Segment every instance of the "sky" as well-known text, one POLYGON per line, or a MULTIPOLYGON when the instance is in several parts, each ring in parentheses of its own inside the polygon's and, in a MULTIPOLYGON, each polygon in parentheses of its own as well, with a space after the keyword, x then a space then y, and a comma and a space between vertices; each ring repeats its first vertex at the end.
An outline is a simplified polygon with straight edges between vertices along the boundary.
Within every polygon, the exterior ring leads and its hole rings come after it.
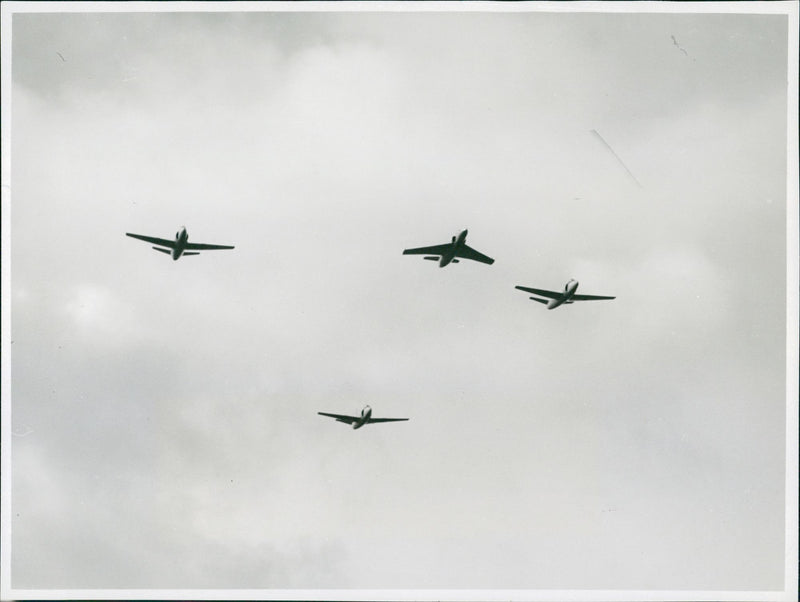
POLYGON ((13 588, 286 589, 564 589, 781 590, 784 583, 786 377, 787 19, 786 15, 543 13, 224 12, 220 13, 18 13, 13 16, 11 271, 12 545, 13 588), (444 243, 467 227, 469 245, 497 260, 492 266, 466 261, 446 267, 401 253, 405 248, 444 243), (125 232, 169 238, 183 225, 193 241, 237 247, 173 261, 125 232), (547 310, 514 286, 560 290, 569 278, 580 280, 579 292, 617 298, 547 310), (315 412, 356 414, 368 403, 376 415, 411 419, 352 430, 315 412))

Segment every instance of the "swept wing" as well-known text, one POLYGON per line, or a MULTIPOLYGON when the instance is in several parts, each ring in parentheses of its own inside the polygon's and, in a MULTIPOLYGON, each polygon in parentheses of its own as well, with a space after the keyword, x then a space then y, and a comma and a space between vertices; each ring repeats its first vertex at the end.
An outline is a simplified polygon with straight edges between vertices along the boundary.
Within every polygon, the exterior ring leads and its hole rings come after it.
POLYGON ((176 240, 170 240, 159 238, 141 235, 130 233, 126 233, 127 236, 142 240, 150 243, 168 247, 169 248, 174 248, 176 240))
POLYGON ((464 244, 456 251, 456 256, 488 264, 493 264, 495 260, 477 251, 465 244, 464 244))
POLYGON ((615 299, 615 296, 597 296, 589 295, 575 294, 569 299, 573 301, 594 300, 604 300, 615 299))
MULTIPOLYGON (((553 299, 554 298, 560 298, 563 294, 563 292, 557 292, 545 290, 520 286, 516 286, 517 289, 530 293, 535 294, 553 299)), ((570 301, 599 300, 604 300, 615 299, 615 296, 602 296, 578 294, 575 294, 570 297, 570 301)))
MULTIPOLYGON (((520 286, 516 286, 515 288, 526 292, 535 294, 553 299, 560 298, 563 294, 563 292, 557 292, 540 289, 526 287, 520 286)), ((576 294, 573 298, 577 297, 576 294)))
POLYGON ((216 245, 187 242, 185 248, 188 250, 214 250, 233 249, 235 246, 216 245))
POLYGON ((448 244, 442 244, 433 246, 409 249, 404 250, 402 254, 417 255, 415 254, 438 255, 442 255, 450 249, 452 245, 448 244))
POLYGON ((335 418, 337 421, 346 423, 351 424, 361 419, 358 417, 321 412, 318 412, 319 415, 335 418))

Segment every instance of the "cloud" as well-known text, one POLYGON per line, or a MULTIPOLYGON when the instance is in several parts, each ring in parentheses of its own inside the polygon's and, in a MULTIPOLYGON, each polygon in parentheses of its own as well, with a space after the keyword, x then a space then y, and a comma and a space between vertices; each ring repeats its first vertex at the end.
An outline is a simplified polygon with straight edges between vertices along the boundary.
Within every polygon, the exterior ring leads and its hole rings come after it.
POLYGON ((762 16, 585 15, 349 14, 250 14, 240 15, 26 15, 14 23, 13 422, 33 430, 14 444, 14 505, 28 510, 14 521, 13 581, 20 587, 184 587, 767 588, 777 586, 782 566, 785 237, 785 107, 782 21, 762 16), (464 262, 444 269, 401 253, 404 248, 444 242, 469 227, 469 244, 497 259, 492 267, 464 262), (196 241, 235 245, 237 249, 171 261, 124 232, 168 237, 183 224, 196 241), (616 300, 546 310, 513 288, 516 284, 557 289, 574 276, 585 293, 616 295, 616 300), (357 412, 368 402, 379 415, 410 417, 410 422, 351 431, 315 412, 357 412), (599 130, 644 185, 639 190, 589 132, 599 130), (671 34, 688 50, 676 53, 671 34))

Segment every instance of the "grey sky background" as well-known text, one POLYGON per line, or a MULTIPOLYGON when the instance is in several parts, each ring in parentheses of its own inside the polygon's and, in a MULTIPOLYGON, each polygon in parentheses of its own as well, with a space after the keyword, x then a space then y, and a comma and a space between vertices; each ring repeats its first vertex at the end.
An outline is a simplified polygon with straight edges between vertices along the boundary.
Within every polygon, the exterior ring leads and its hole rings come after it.
POLYGON ((766 15, 362 13, 15 14, 13 24, 12 242, 13 584, 15 588, 205 588, 780 589, 784 586, 787 17, 766 15), (492 267, 466 261, 446 268, 401 254, 404 248, 443 243, 466 227, 469 245, 497 259, 492 267), (197 242, 236 244, 236 249, 173 261, 124 235, 125 231, 169 238, 183 224, 197 242), (513 286, 559 289, 572 276, 582 282, 579 291, 618 298, 546 311, 513 286), (351 430, 315 412, 357 413, 367 403, 378 416, 411 417, 410 422, 351 430), (639 189, 592 131, 601 133, 642 185, 639 189))

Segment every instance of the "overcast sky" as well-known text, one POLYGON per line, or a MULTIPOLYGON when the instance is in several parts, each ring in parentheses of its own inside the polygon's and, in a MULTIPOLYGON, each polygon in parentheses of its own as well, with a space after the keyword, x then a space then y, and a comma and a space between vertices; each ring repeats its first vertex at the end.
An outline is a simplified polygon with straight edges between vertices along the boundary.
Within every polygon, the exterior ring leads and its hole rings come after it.
POLYGON ((781 15, 408 13, 16 14, 13 21, 12 215, 13 579, 14 588, 422 588, 770 590, 783 588, 785 463, 787 17, 781 15), (492 266, 466 261, 446 267, 401 254, 404 248, 444 243, 467 227, 469 245, 497 260, 492 266), (237 246, 174 261, 124 232, 169 238, 185 224, 193 241, 237 246), (549 311, 513 286, 560 289, 570 277, 580 280, 579 292, 618 297, 549 311), (376 415, 411 419, 353 430, 315 412, 356 413, 369 403, 376 415), (591 130, 598 131, 642 186, 638 185, 591 130))

